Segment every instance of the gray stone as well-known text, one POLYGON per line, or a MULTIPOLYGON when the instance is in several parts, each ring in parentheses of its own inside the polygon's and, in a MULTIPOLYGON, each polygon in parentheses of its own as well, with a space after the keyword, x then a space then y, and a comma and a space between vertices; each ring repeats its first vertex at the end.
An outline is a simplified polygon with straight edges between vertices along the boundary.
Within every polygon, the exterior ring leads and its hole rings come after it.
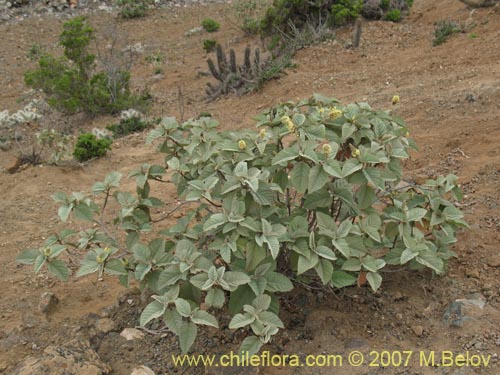
POLYGON ((59 302, 59 300, 55 294, 51 292, 44 292, 41 297, 38 308, 42 313, 46 314, 50 314, 55 308, 59 302))
POLYGON ((477 298, 479 299, 458 299, 451 303, 448 307, 446 311, 443 315, 443 321, 447 324, 451 326, 458 327, 463 327, 466 322, 477 318, 483 315, 485 304, 485 300, 477 298))

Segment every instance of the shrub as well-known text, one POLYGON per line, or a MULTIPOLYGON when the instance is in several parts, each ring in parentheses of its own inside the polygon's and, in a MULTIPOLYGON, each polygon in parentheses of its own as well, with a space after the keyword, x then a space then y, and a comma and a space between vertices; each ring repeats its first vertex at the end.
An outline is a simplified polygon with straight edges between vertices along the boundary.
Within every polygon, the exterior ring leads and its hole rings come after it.
POLYGON ((390 4, 391 0, 381 0, 380 3, 380 7, 385 11, 386 11, 390 8, 390 4))
POLYGON ((210 18, 205 18, 201 23, 202 26, 204 30, 211 33, 211 32, 215 32, 219 30, 220 26, 220 24, 216 21, 210 18))
POLYGON ((279 317, 279 294, 293 290, 295 281, 340 288, 356 284, 378 290, 383 282, 381 270, 392 265, 406 264, 413 269, 429 268, 436 274, 443 274, 448 259, 455 254, 448 248, 456 241, 455 231, 468 225, 452 201, 462 199, 456 176, 439 177, 420 185, 403 181, 402 161, 415 146, 402 120, 385 111, 372 110, 366 103, 342 105, 337 101, 316 94, 313 99, 279 105, 257 117, 259 131, 220 131, 215 120, 205 117, 180 124, 173 118, 166 118, 147 136, 147 142, 159 141, 159 150, 165 154, 166 166, 144 164, 130 174, 138 185, 135 194, 119 190, 121 174, 114 171, 93 186, 92 193, 56 193, 53 197, 60 205, 59 216, 65 223, 72 212, 76 218, 88 221, 91 229, 77 233, 68 229, 48 238, 42 248, 21 252, 17 261, 34 265, 37 272, 45 263, 49 271, 62 279, 68 279, 69 270, 59 257, 65 251, 78 252, 83 258, 77 277, 93 273, 117 275, 125 286, 134 278, 155 294, 140 316, 141 326, 159 318, 179 337, 181 351, 187 352, 195 340, 199 324, 219 328, 218 311, 226 305, 233 316, 229 329, 244 329, 250 334, 242 341, 241 350, 255 353, 284 326, 279 317), (150 235, 155 225, 170 215, 153 217, 149 209, 164 204, 161 200, 151 196, 155 181, 162 181, 168 168, 181 203, 170 214, 186 204, 191 208, 175 225, 150 235), (118 203, 113 220, 101 220, 111 197, 118 203))
POLYGON ((25 73, 25 83, 32 88, 42 90, 48 97, 47 102, 52 106, 69 113, 83 111, 90 114, 107 113, 114 113, 137 103, 139 99, 131 95, 129 87, 130 75, 129 71, 112 69, 110 74, 103 72, 94 73, 96 56, 89 52, 89 44, 94 38, 93 29, 88 23, 85 17, 77 17, 63 24, 64 29, 60 37, 60 43, 64 50, 64 57, 59 58, 43 53, 38 62, 39 68, 25 73))
POLYGON ((203 41, 203 49, 208 53, 214 51, 217 44, 216 40, 211 39, 207 39, 203 41))
POLYGON ((120 12, 119 13, 122 18, 134 18, 143 17, 145 14, 151 1, 149 0, 117 0, 117 3, 120 8, 120 12))
POLYGON ((338 26, 343 25, 356 19, 362 9, 363 4, 363 0, 339 0, 332 6, 331 11, 332 21, 334 25, 338 26))
POLYGON ((401 20, 401 11, 398 9, 394 9, 389 11, 385 14, 385 20, 393 22, 400 22, 401 20))
POLYGON ((134 116, 127 118, 122 118, 119 123, 107 126, 107 129, 113 133, 113 137, 116 138, 122 137, 132 133, 141 132, 151 127, 151 125, 148 121, 144 120, 139 116, 134 116))
POLYGON ((77 160, 81 162, 100 157, 104 156, 110 148, 112 141, 108 139, 99 139, 93 134, 89 133, 85 133, 80 135, 77 139, 74 150, 73 155, 77 160))
POLYGON ((462 31, 462 27, 456 22, 451 20, 442 20, 435 24, 434 37, 433 43, 433 47, 441 44, 448 40, 451 35, 458 33, 462 31))
POLYGON ((73 137, 59 132, 54 129, 44 129, 36 134, 37 141, 43 148, 47 148, 51 154, 49 161, 49 163, 52 163, 56 165, 63 159, 71 155, 71 148, 73 137))

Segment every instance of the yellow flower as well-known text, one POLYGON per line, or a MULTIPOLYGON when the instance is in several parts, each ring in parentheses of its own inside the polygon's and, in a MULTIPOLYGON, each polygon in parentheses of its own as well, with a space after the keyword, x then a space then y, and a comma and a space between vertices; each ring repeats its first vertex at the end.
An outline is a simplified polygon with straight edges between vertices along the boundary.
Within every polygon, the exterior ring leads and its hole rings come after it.
POLYGON ((247 146, 245 141, 243 140, 239 140, 238 142, 238 146, 240 150, 242 150, 246 149, 247 146))
POLYGON ((108 247, 105 247, 103 250, 104 253, 110 253, 111 251, 112 250, 108 247))
POLYGON ((282 123, 286 125, 287 128, 290 132, 294 132, 296 128, 295 125, 289 116, 283 116, 281 119, 282 123))
POLYGON ((332 149, 330 145, 331 144, 323 144, 322 149, 323 153, 328 156, 331 153, 332 149))
POLYGON ((46 257, 49 257, 51 254, 51 249, 49 248, 45 248, 43 252, 46 257))
POLYGON ((399 95, 394 95, 392 99, 392 104, 395 105, 399 103, 400 102, 400 98, 399 95))
POLYGON ((259 133, 259 137, 262 138, 264 138, 266 135, 266 129, 261 129, 259 133))
POLYGON ((323 114, 325 112, 325 108, 319 108, 318 112, 321 114, 323 114))
POLYGON ((359 157, 360 155, 360 150, 356 148, 355 150, 354 148, 353 155, 355 157, 359 157))
POLYGON ((96 262, 100 264, 104 263, 104 257, 98 255, 96 258, 96 262))
POLYGON ((336 108, 332 108, 329 112, 329 117, 334 120, 342 116, 343 112, 340 110, 336 108))
POLYGON ((407 139, 410 135, 411 134, 407 131, 405 134, 405 136, 407 139))

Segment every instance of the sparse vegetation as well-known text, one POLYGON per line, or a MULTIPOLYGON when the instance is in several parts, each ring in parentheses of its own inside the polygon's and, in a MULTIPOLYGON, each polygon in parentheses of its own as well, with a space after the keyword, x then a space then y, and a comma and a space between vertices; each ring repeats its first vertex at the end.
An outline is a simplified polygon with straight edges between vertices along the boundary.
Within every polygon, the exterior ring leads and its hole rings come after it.
POLYGON ((53 129, 45 129, 35 134, 39 145, 41 145, 42 149, 48 149, 50 153, 50 157, 48 160, 49 163, 56 165, 58 165, 60 161, 66 158, 69 158, 71 154, 71 148, 73 141, 74 137, 70 135, 64 134, 53 129))
POLYGON ((215 50, 217 43, 217 41, 212 39, 205 39, 203 42, 203 49, 208 53, 212 52, 215 50))
POLYGON ((264 0, 239 0, 234 3, 234 8, 237 22, 240 27, 245 33, 250 34, 257 34, 259 31, 260 21, 265 12, 270 1, 264 0))
POLYGON ((106 138, 98 139, 95 134, 89 133, 85 133, 78 136, 75 146, 74 150, 73 155, 75 159, 81 162, 90 160, 94 158, 98 158, 104 156, 111 147, 112 141, 106 138))
POLYGON ((165 56, 163 52, 159 51, 156 51, 146 56, 145 60, 153 66, 155 75, 156 74, 162 74, 163 72, 163 66, 165 62, 165 56))
POLYGON ((220 27, 220 24, 216 21, 210 18, 206 18, 201 22, 201 26, 202 26, 204 30, 210 33, 218 31, 220 27))
POLYGON ((462 32, 462 28, 459 23, 451 20, 443 20, 438 22, 435 26, 434 34, 433 47, 441 44, 448 40, 453 34, 457 33, 462 32))
POLYGON ((145 16, 147 10, 151 2, 150 0, 117 0, 117 4, 120 8, 119 14, 123 18, 136 18, 145 16))

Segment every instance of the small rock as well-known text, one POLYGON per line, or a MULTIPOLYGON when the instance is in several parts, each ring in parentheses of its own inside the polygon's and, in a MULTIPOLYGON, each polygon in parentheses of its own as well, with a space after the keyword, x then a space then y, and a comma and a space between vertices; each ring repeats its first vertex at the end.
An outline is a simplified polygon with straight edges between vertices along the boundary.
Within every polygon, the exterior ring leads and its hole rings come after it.
POLYGON ((480 277, 480 273, 478 269, 471 268, 466 270, 466 276, 472 278, 479 279, 480 277))
POLYGON ((44 292, 41 297, 40 302, 38 307, 41 312, 45 314, 48 314, 52 312, 57 304, 58 304, 59 300, 54 293, 50 292, 44 292))
POLYGON ((101 318, 96 322, 96 326, 97 330, 105 334, 112 331, 116 329, 116 327, 115 322, 108 318, 101 318))
POLYGON ((133 328, 125 328, 120 334, 120 336, 124 337, 127 341, 137 339, 143 339, 144 337, 144 333, 141 331, 137 329, 133 328))
POLYGON ((3 154, 1 158, 0 165, 5 171, 11 174, 16 173, 19 168, 21 165, 21 160, 19 157, 9 154, 3 154))
POLYGON ((129 375, 155 375, 154 371, 153 371, 149 368, 145 366, 140 366, 133 369, 131 374, 129 375))
POLYGON ((418 326, 412 326, 411 328, 415 335, 419 337, 423 335, 424 329, 424 327, 420 325, 416 325, 418 326))
POLYGON ((394 293, 393 298, 394 301, 401 301, 405 299, 405 296, 400 292, 398 291, 394 293))
POLYGON ((458 299, 453 302, 448 306, 447 311, 443 315, 443 321, 449 325, 456 327, 463 327, 466 322, 475 318, 479 317, 483 315, 485 304, 485 300, 477 298, 479 299, 458 299))
POLYGON ((493 267, 500 267, 500 254, 496 254, 487 258, 486 262, 488 266, 493 267))

